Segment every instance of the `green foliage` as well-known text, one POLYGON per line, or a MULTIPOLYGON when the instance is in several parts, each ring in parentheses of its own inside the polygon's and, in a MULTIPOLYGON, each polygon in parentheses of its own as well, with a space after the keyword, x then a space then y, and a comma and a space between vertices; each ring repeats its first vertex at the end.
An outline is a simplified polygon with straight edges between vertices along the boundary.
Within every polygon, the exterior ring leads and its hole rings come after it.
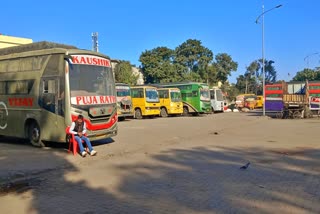
POLYGON ((222 82, 223 83, 227 81, 228 77, 229 76, 231 75, 231 71, 236 71, 238 66, 238 63, 234 62, 231 57, 231 56, 225 53, 220 53, 222 54, 217 54, 215 58, 215 63, 213 64, 216 68, 217 73, 216 74, 216 79, 222 82))
POLYGON ((175 50, 175 57, 174 61, 179 64, 185 67, 186 69, 186 73, 192 72, 200 74, 206 73, 205 70, 210 62, 213 60, 213 55, 212 51, 207 48, 203 46, 202 46, 201 42, 202 41, 190 39, 178 46, 175 50))
POLYGON ((177 47, 173 50, 166 47, 158 47, 151 50, 147 50, 142 53, 139 60, 142 64, 142 71, 144 75, 146 83, 173 82, 187 80, 201 82, 207 82, 212 85, 217 83, 218 81, 225 82, 231 74, 231 71, 237 70, 237 63, 233 61, 227 53, 219 54, 215 57, 216 62, 213 62, 213 55, 212 51, 202 45, 200 40, 189 39, 177 47))
POLYGON ((115 69, 115 78, 116 82, 126 83, 132 85, 136 85, 138 78, 138 76, 135 76, 132 72, 132 67, 130 63, 131 62, 125 61, 121 61, 120 63, 116 64, 115 69))
POLYGON ((293 79, 295 81, 301 81, 310 80, 308 81, 320 80, 320 73, 319 69, 316 68, 315 70, 311 69, 305 69, 301 71, 297 72, 297 73, 293 79))
POLYGON ((227 95, 227 98, 231 101, 235 101, 236 96, 240 93, 238 89, 235 84, 230 84, 226 82, 227 83, 222 84, 221 89, 224 93, 225 91, 227 95))
MULTIPOLYGON (((263 88, 262 90, 263 80, 263 72, 262 59, 261 59, 251 62, 250 65, 246 68, 246 72, 238 77, 237 80, 236 86, 241 93, 249 93, 262 94, 263 88)), ((266 60, 264 61, 265 65, 265 82, 266 84, 271 83, 275 83, 276 79, 277 73, 273 65, 274 61, 270 60, 266 60)))
POLYGON ((140 58, 139 59, 142 64, 142 71, 144 75, 146 83, 150 83, 171 82, 175 81, 180 78, 179 77, 178 72, 175 65, 173 65, 172 60, 173 62, 174 51, 168 48, 164 47, 158 47, 156 48, 151 50, 147 50, 141 54, 140 58))

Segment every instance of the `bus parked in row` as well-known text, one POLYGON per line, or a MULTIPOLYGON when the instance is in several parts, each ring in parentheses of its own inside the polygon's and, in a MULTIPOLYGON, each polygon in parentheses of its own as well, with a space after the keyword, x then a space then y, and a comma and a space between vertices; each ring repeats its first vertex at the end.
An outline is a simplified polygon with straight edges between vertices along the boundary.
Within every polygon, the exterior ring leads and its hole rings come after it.
POLYGON ((215 87, 211 89, 210 90, 210 94, 211 104, 212 112, 224 112, 224 106, 225 100, 221 89, 215 87))
POLYGON ((124 83, 116 83, 116 87, 117 103, 117 108, 118 120, 121 121, 125 120, 125 118, 134 116, 133 115, 133 110, 131 96, 131 92, 130 87, 128 84, 124 83))
POLYGON ((181 115, 183 112, 183 104, 181 98, 181 93, 179 89, 177 88, 157 88, 159 94, 160 104, 160 116, 162 117, 166 117, 169 115, 181 115))
POLYGON ((134 118, 139 119, 141 119, 146 116, 152 117, 161 115, 160 114, 160 105, 158 92, 156 87, 150 86, 135 86, 131 87, 131 92, 132 102, 134 113, 134 118))
POLYGON ((204 83, 190 82, 181 82, 179 83, 175 83, 159 84, 161 88, 162 87, 170 88, 175 87, 180 89, 183 103, 183 115, 189 115, 190 112, 192 115, 196 115, 206 113, 211 113, 210 93, 208 85, 204 83))
POLYGON ((65 130, 80 113, 84 116, 87 127, 87 133, 90 140, 96 140, 111 137, 117 135, 117 115, 114 77, 111 68, 110 58, 102 54, 93 51, 81 50, 73 46, 59 44, 47 42, 38 42, 14 47, 6 48, 0 50, 0 135, 19 137, 28 139, 34 146, 44 146, 43 141, 66 142, 66 136, 65 130))

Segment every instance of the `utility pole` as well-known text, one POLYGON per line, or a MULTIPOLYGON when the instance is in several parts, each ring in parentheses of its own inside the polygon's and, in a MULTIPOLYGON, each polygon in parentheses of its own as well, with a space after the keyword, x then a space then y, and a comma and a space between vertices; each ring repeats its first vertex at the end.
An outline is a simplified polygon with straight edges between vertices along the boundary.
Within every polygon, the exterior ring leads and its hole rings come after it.
MULTIPOLYGON (((274 7, 266 11, 265 10, 263 0, 262 2, 262 13, 258 16, 256 20, 256 23, 257 25, 260 18, 261 16, 262 18, 262 59, 263 81, 263 97, 266 101, 265 96, 265 60, 264 39, 264 14, 270 11, 281 7, 282 6, 281 4, 274 7)), ((263 106, 263 116, 265 116, 265 103, 263 106)))
POLYGON ((92 32, 92 50, 96 52, 99 52, 98 47, 98 32, 94 32, 93 34, 92 32))

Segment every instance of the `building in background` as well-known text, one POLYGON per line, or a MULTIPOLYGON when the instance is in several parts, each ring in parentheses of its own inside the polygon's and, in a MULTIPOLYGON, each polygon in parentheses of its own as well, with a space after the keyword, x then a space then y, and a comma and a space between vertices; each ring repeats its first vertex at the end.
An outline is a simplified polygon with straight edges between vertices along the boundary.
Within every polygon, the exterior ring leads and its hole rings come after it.
POLYGON ((33 42, 32 39, 18 37, 14 37, 5 35, 2 35, 0 32, 0 48, 5 48, 9 47, 16 46, 24 44, 28 44, 33 42))
MULTIPOLYGON (((144 84, 144 80, 143 73, 142 73, 140 68, 134 66, 133 65, 131 70, 133 74, 133 75, 138 76, 137 83, 135 84, 139 85, 143 85, 144 84)), ((114 75, 115 73, 115 68, 117 64, 121 62, 121 60, 113 59, 111 59, 111 64, 114 75)))

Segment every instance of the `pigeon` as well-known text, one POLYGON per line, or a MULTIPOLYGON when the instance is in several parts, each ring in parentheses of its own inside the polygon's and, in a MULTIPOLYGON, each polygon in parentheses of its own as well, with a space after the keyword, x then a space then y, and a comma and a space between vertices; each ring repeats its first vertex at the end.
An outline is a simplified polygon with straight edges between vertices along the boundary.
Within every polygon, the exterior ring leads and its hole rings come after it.
POLYGON ((250 162, 249 162, 245 165, 240 167, 240 169, 244 170, 248 168, 250 164, 250 162))

